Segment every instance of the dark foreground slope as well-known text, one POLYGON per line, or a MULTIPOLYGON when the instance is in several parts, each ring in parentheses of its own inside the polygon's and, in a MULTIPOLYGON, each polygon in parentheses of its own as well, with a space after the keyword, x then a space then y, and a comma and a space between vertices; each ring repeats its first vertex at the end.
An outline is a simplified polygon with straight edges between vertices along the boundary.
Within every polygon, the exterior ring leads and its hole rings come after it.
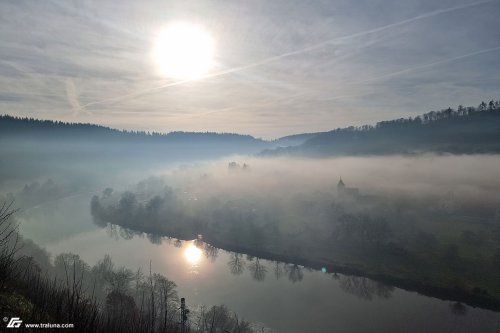
POLYGON ((0 311, 3 319, 0 323, 0 332, 9 331, 8 327, 9 319, 17 319, 19 332, 41 331, 46 332, 128 332, 132 333, 179 332, 219 332, 226 331, 248 333, 256 332, 251 323, 240 318, 228 310, 224 305, 194 308, 185 316, 191 325, 184 327, 180 323, 178 310, 181 304, 175 283, 159 273, 145 272, 115 266, 110 256, 106 255, 91 267, 76 254, 70 253, 59 253, 51 262, 49 253, 34 243, 18 234, 12 204, 0 203, 0 311))

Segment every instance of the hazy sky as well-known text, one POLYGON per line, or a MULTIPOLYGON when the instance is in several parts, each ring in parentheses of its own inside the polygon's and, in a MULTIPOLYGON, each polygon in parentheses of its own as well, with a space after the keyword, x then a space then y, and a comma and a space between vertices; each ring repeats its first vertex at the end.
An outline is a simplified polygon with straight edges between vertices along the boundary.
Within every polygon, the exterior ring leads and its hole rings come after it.
POLYGON ((500 1, 428 0, 350 0, 296 1, 290 0, 174 1, 15 0, 0 2, 0 113, 41 118, 98 123, 114 127, 166 131, 178 130, 239 132, 269 138, 295 133, 318 131, 400 117, 412 116, 435 109, 459 105, 477 105, 480 101, 500 98, 500 1), (161 29, 173 21, 187 21, 205 26, 215 41, 215 66, 207 79, 184 83, 162 76, 151 56, 155 37, 161 29))

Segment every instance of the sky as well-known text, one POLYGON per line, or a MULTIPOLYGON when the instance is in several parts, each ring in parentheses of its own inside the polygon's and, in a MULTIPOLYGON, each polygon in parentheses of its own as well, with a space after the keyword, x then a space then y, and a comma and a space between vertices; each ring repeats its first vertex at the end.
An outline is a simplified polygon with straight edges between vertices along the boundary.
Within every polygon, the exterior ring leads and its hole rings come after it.
POLYGON ((318 0, 314 1, 276 0, 188 0, 184 1, 152 0, 146 1, 68 0, 0 1, 0 114, 100 124, 118 128, 158 131, 206 131, 243 133, 269 139, 297 133, 324 131, 352 125, 372 124, 378 121, 418 115, 425 112, 463 105, 477 105, 483 100, 500 99, 500 1, 442 0, 318 0), (182 80, 166 77, 159 69, 152 54, 159 32, 172 22, 189 22, 205 28, 214 40, 214 67, 199 80, 182 80))

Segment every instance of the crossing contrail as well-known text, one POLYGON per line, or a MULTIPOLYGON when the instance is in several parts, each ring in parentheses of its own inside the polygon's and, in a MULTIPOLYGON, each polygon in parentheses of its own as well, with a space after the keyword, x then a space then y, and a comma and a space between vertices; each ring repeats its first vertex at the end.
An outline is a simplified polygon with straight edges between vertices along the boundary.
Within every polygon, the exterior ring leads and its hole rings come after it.
POLYGON ((433 66, 450 62, 456 61, 462 59, 471 57, 482 54, 496 51, 500 50, 500 46, 484 49, 469 53, 453 57, 440 60, 425 64, 420 65, 389 73, 379 76, 358 81, 346 82, 342 83, 345 85, 350 85, 364 83, 372 81, 376 81, 382 79, 395 76, 420 69, 422 69, 433 66))
MULTIPOLYGON (((429 12, 404 20, 387 25, 371 29, 344 36, 332 38, 316 44, 311 45, 307 47, 284 53, 242 66, 236 67, 204 75, 195 79, 182 80, 169 83, 133 93, 107 98, 81 105, 82 109, 92 106, 116 101, 125 100, 128 98, 134 97, 171 87, 180 85, 199 80, 217 77, 249 69, 253 68, 277 61, 287 57, 305 53, 318 49, 333 43, 351 39, 383 31, 424 19, 443 14, 484 4, 493 2, 493 0, 486 0, 437 10, 429 12)), ((438 62, 432 64, 422 65, 426 67, 445 62, 451 61, 483 53, 492 51, 498 48, 484 50, 438 62)), ((401 73, 415 69, 402 70, 401 73)), ((394 72, 387 75, 396 75, 394 72)))

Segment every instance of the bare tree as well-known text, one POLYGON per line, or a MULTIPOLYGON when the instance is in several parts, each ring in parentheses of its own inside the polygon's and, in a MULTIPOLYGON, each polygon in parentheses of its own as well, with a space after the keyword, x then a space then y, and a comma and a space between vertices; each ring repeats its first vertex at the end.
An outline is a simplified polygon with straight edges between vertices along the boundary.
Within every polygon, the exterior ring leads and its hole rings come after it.
POLYGON ((166 331, 168 328, 167 324, 170 322, 174 322, 175 310, 177 306, 178 300, 178 295, 176 289, 177 285, 163 276, 159 274, 154 274, 153 276, 155 293, 158 295, 159 303, 158 311, 161 322, 161 331, 166 331))
POLYGON ((9 203, 4 202, 0 207, 0 287, 3 287, 7 279, 12 277, 15 271, 16 261, 17 263, 16 255, 20 249, 18 227, 11 217, 16 211, 12 209, 13 201, 9 203))

